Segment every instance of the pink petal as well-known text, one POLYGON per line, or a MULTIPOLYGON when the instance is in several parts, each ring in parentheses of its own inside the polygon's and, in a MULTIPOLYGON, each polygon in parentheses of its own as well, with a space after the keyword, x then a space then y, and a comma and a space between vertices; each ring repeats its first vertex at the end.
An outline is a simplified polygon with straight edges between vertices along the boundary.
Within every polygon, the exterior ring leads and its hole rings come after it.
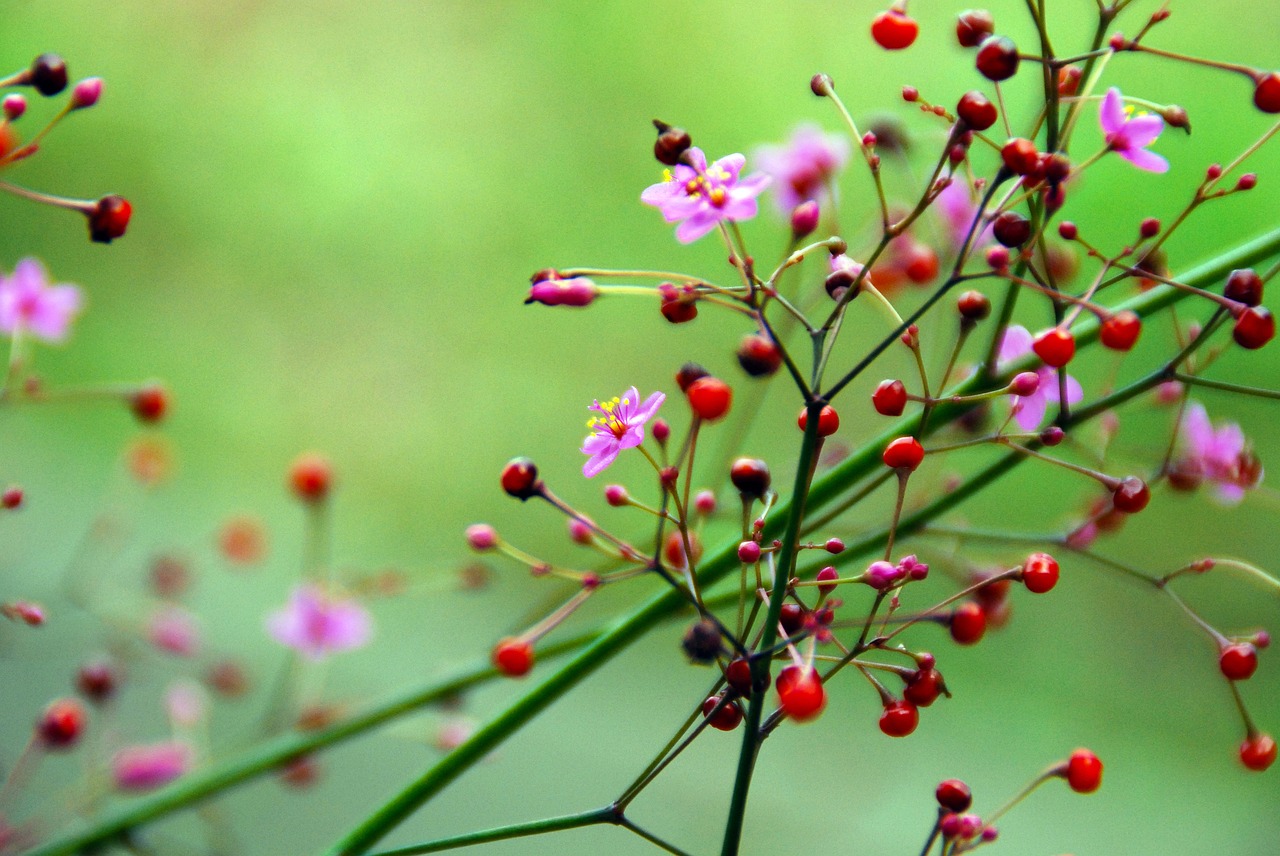
POLYGON ((1002 370, 1003 366, 1020 359, 1032 352, 1033 337, 1026 328, 1019 325, 1010 325, 1006 330, 1002 338, 997 357, 997 369, 1002 370))
POLYGON ((618 449, 615 444, 613 448, 603 450, 590 459, 584 464, 583 471, 585 477, 592 478, 597 475, 613 463, 616 458, 618 453, 618 449))
POLYGON ((1145 149, 1139 149, 1118 150, 1118 154, 1139 168, 1154 173, 1163 173, 1169 170, 1169 162, 1163 157, 1145 149))
POLYGON ((1121 93, 1118 88, 1112 87, 1107 92, 1102 101, 1099 114, 1100 124, 1105 135, 1110 136, 1118 133, 1123 129, 1126 120, 1121 93))
POLYGON ((656 412, 665 400, 665 394, 661 392, 655 392, 648 397, 640 407, 633 418, 641 422, 646 422, 653 417, 656 412))
POLYGON ((1164 125, 1163 119, 1154 113, 1135 116, 1127 121, 1122 135, 1130 148, 1144 148, 1156 140, 1162 132, 1164 125))
POLYGON ((676 230, 676 239, 682 243, 692 243, 712 231, 721 220, 720 212, 712 209, 703 209, 694 214, 684 221, 676 230))
POLYGON ((1181 426, 1182 442, 1187 451, 1195 458, 1203 458, 1213 443, 1214 433, 1205 409, 1200 403, 1194 401, 1189 403, 1183 415, 1181 426))
MULTIPOLYGON (((1047 397, 1042 391, 1038 391, 1035 395, 1017 399, 1013 410, 1015 420, 1022 430, 1028 432, 1037 430, 1045 416, 1048 402, 1047 397)), ((1040 390, 1044 389, 1043 384, 1040 390)))

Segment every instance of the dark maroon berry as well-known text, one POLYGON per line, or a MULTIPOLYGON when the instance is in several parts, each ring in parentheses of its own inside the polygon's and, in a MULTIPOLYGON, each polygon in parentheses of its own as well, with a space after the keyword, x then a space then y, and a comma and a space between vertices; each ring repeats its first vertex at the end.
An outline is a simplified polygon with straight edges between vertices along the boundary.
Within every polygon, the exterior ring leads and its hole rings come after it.
POLYGON ((1017 72, 1020 60, 1015 43, 1007 37, 994 35, 985 39, 979 47, 976 59, 976 66, 979 72, 990 80, 998 82, 1011 78, 1017 72))

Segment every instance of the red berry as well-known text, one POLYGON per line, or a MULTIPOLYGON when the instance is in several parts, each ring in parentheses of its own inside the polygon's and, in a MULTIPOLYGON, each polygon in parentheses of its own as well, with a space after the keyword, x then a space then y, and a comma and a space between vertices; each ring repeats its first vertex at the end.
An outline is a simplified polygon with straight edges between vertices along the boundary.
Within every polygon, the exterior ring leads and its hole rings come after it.
POLYGON ((969 48, 977 47, 994 32, 994 19, 990 12, 985 10, 967 10, 959 14, 956 25, 956 34, 958 42, 962 47, 969 48))
POLYGON ((1269 342, 1275 335, 1275 319, 1268 309, 1260 306, 1246 308, 1237 318, 1232 333, 1235 342, 1246 349, 1259 349, 1269 342))
POLYGON ((725 675, 728 685, 741 696, 746 697, 750 696, 752 691, 752 684, 751 663, 746 659, 740 657, 729 662, 725 669, 725 675))
POLYGON ((893 7, 877 15, 871 26, 871 34, 878 45, 887 50, 899 50, 907 48, 916 40, 919 30, 917 22, 900 9, 893 7))
POLYGON ((981 292, 974 290, 970 290, 961 294, 957 301, 957 308, 962 318, 967 321, 976 322, 986 319, 989 315, 991 307, 990 300, 981 292))
POLYGON ((132 215, 132 205, 124 198, 117 195, 107 195, 98 200, 94 207, 86 213, 91 240, 95 242, 108 243, 124 235, 132 215))
POLYGON ((936 252, 926 244, 920 243, 914 243, 906 252, 904 257, 901 261, 903 271, 908 280, 916 284, 927 284, 935 279, 939 270, 939 260, 936 252))
POLYGON ((1257 79, 1254 95, 1254 104, 1262 111, 1268 113, 1280 113, 1280 72, 1271 72, 1257 79))
POLYGON ((882 459, 886 466, 895 469, 903 468, 913 472, 920 464, 924 456, 924 449, 916 438, 908 436, 904 436, 895 439, 889 443, 882 454, 882 459))
POLYGON ((1253 675, 1257 667, 1257 650, 1254 645, 1246 642, 1240 642, 1223 647, 1220 654, 1219 665, 1224 676, 1233 681, 1245 680, 1253 675))
POLYGON ((985 39, 979 47, 976 59, 976 66, 979 72, 989 79, 998 82, 1010 78, 1017 72, 1020 60, 1015 43, 1007 37, 994 35, 985 39))
MULTIPOLYGON (((686 564, 684 537, 679 530, 672 530, 667 537, 664 548, 664 555, 669 565, 676 568, 683 568, 686 564)), ((700 560, 702 553, 702 548, 700 540, 695 532, 690 531, 688 535, 690 548, 693 554, 693 559, 695 564, 700 560)))
POLYGON ((707 376, 692 382, 686 391, 686 395, 693 411, 699 418, 710 421, 724 416, 728 411, 732 402, 732 390, 725 382, 713 377, 707 376))
POLYGON ((976 644, 982 637, 985 632, 987 621, 984 609, 977 603, 970 601, 961 604, 954 609, 949 621, 949 628, 951 636, 958 644, 965 645, 976 644))
POLYGON ((532 668, 535 660, 533 647, 529 642, 516 638, 504 638, 494 648, 491 655, 491 659, 495 667, 502 673, 510 677, 520 677, 526 675, 532 668))
POLYGON ((994 125, 998 117, 998 112, 995 106, 983 92, 973 90, 966 93, 959 101, 956 110, 958 117, 971 129, 975 131, 983 131, 994 125))
POLYGON ((1158 218, 1149 217, 1141 221, 1139 230, 1141 238, 1148 239, 1153 238, 1160 233, 1161 223, 1158 218))
POLYGON ((731 468, 730 479, 734 486, 746 497, 760 499, 768 490, 771 484, 771 475, 767 464, 762 460, 743 457, 735 460, 731 468))
POLYGON ((309 453, 301 456, 291 465, 289 473, 289 483, 295 495, 304 502, 315 503, 322 502, 328 495, 332 480, 332 469, 328 460, 317 454, 309 453))
POLYGON ((660 312, 667 321, 673 324, 685 323, 693 320, 697 317, 698 309, 696 300, 687 294, 683 294, 673 287, 666 289, 658 289, 661 297, 660 312))
POLYGON ((168 395, 165 389, 160 384, 151 383, 140 388, 133 394, 130 403, 136 418, 145 423, 154 423, 160 421, 165 415, 169 407, 168 395))
POLYGON ((1245 767, 1251 770, 1259 772, 1265 771, 1277 759, 1277 743, 1270 735, 1258 733, 1251 736, 1242 743, 1239 752, 1240 758, 1245 767))
POLYGON ((879 719, 880 730, 885 734, 891 737, 905 737, 915 731, 919 721, 918 708, 907 700, 895 700, 886 704, 879 719))
POLYGON ((523 500, 541 494, 541 484, 538 479, 538 469, 532 460, 521 456, 510 461, 504 468, 501 475, 501 483, 503 490, 513 497, 523 500))
POLYGON ((1030 555, 1025 561, 1022 573, 1022 580, 1027 589, 1033 593, 1045 593, 1051 590, 1059 580, 1059 566, 1056 560, 1047 553, 1037 552, 1030 555))
POLYGON ((1058 91, 1061 96, 1068 97, 1074 96, 1078 90, 1080 80, 1082 76, 1082 69, 1077 66, 1070 65, 1060 69, 1059 68, 1057 80, 1058 91))
POLYGON ((922 669, 914 673, 909 679, 903 693, 905 699, 918 707, 929 707, 943 691, 944 683, 941 673, 935 668, 922 669))
POLYGON ((805 622, 805 610, 798 603, 785 603, 781 608, 779 622, 788 635, 793 635, 803 629, 805 622))
POLYGON ((10 486, 4 490, 0 497, 0 504, 6 509, 13 510, 21 506, 24 498, 24 492, 22 488, 17 486, 10 486))
POLYGON ((716 710, 723 697, 719 695, 714 695, 707 698, 702 705, 702 713, 704 718, 708 718, 708 724, 712 727, 722 731, 732 731, 738 727, 743 718, 743 712, 741 707, 736 701, 729 701, 716 710))
POLYGON ((697 363, 689 362, 681 366, 675 376, 675 380, 682 392, 687 392, 690 385, 701 378, 709 376, 709 372, 703 367, 697 363))
POLYGON ((1140 317, 1135 313, 1129 310, 1123 310, 1107 317, 1100 326, 1099 337, 1103 345, 1110 349, 1125 352, 1129 351, 1135 344, 1141 331, 1142 323, 1140 317))
POLYGON ((965 811, 972 805, 972 791, 966 783, 957 779, 948 779, 939 784, 935 792, 935 796, 940 806, 954 813, 960 813, 965 811))
POLYGON ((670 126, 657 120, 653 120, 658 135, 654 146, 654 157, 660 162, 668 166, 674 166, 680 163, 680 158, 692 145, 691 136, 684 129, 670 126))
POLYGON ((992 224, 992 232, 997 241, 1004 246, 1011 248, 1017 248, 1023 246, 1031 237, 1031 225, 1029 220, 1020 213, 1013 211, 1005 211, 996 217, 992 224))
POLYGON ((781 351, 773 341, 763 336, 749 333, 741 342, 737 352, 737 358, 744 371, 752 377, 762 377, 774 374, 782 364, 781 351))
POLYGON ((1034 143, 1030 140, 1023 138, 1010 138, 1001 149, 1002 161, 1009 170, 1018 175, 1029 175, 1036 171, 1039 165, 1039 153, 1034 143))
POLYGON ((1070 757, 1066 766, 1065 777, 1072 790, 1078 793, 1091 793, 1097 790, 1101 783, 1103 768, 1102 763, 1094 753, 1086 749, 1077 749, 1070 757))
MULTIPOLYGON (((826 437, 835 433, 839 429, 840 422, 838 414, 830 405, 826 405, 820 411, 817 430, 819 437, 826 437)), ((801 431, 805 431, 807 427, 808 413, 807 408, 800 411, 797 424, 801 431)))
POLYGON ((897 416, 903 413, 907 399, 907 395, 904 384, 899 380, 887 380, 881 382, 873 393, 871 398, 876 411, 882 415, 889 416, 897 416))
POLYGON ((1227 280, 1224 290, 1224 296, 1250 307, 1259 306, 1262 300, 1264 284, 1261 277, 1252 269, 1242 269, 1232 271, 1227 280))
POLYGON ((1070 331, 1057 327, 1052 327, 1040 333, 1033 342, 1033 351, 1047 365, 1055 368, 1064 366, 1071 361, 1075 352, 1075 340, 1070 331))
POLYGON ((76 688, 78 692, 91 702, 98 704, 105 702, 114 695, 119 681, 119 677, 116 669, 110 662, 103 660, 98 660, 86 664, 79 669, 76 678, 76 688))
POLYGON ((783 668, 775 681, 775 688, 778 694, 781 710, 786 716, 797 722, 804 722, 814 719, 822 712, 826 702, 826 694, 818 673, 812 666, 792 665, 783 668))
POLYGON ((1145 482, 1139 478, 1132 475, 1122 480, 1112 492, 1112 501, 1115 509, 1128 514, 1138 513, 1146 507, 1150 499, 1150 492, 1145 482))
POLYGON ((58 750, 70 748, 76 744, 81 736, 85 725, 86 713, 82 704, 74 698, 62 698, 54 701, 45 709, 36 725, 36 736, 46 750, 58 750))

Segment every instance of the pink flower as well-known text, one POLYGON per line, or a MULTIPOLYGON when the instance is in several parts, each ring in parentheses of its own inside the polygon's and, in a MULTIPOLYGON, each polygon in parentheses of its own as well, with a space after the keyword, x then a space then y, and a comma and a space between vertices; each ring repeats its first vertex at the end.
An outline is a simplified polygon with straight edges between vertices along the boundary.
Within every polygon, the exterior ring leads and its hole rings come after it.
POLYGON ((125 791, 144 791, 157 788, 175 780, 188 771, 191 765, 194 753, 189 745, 180 741, 165 741, 156 743, 127 746, 116 753, 112 760, 112 776, 117 789, 125 791))
POLYGON ((1181 454, 1173 466, 1174 476, 1193 483, 1204 480, 1215 483, 1217 496, 1223 503, 1234 504, 1241 500, 1246 490, 1256 487, 1263 478, 1262 465, 1252 453, 1240 427, 1234 423, 1224 423, 1216 428, 1212 425, 1203 406, 1193 401, 1188 403, 1179 428, 1178 442, 1181 454))
POLYGON ((686 152, 691 165, 682 163, 667 171, 665 181, 646 188, 641 195, 642 202, 658 208, 668 222, 683 221, 676 231, 676 238, 683 243, 691 243, 711 231, 723 220, 740 221, 754 217, 758 210, 756 198, 770 182, 769 176, 758 173, 740 181, 739 174, 746 160, 742 154, 733 154, 720 159, 708 166, 702 151, 694 146, 686 152))
POLYGON ((848 160, 850 148, 847 138, 838 134, 824 134, 816 125, 807 124, 796 127, 786 144, 761 146, 754 153, 753 160, 760 169, 778 181, 775 200, 782 214, 789 214, 797 206, 807 201, 817 201, 832 179, 848 160))
POLYGON ((0 277, 0 331, 13 335, 20 331, 28 331, 44 341, 59 342, 66 337, 71 321, 80 310, 81 298, 79 288, 69 284, 49 285, 45 269, 39 261, 33 258, 27 258, 18 262, 11 277, 0 277))
POLYGON ((1100 123, 1108 147, 1139 168, 1147 171, 1162 173, 1168 171, 1169 165, 1166 159, 1146 149, 1161 133, 1164 123, 1160 116, 1148 113, 1129 115, 1132 111, 1125 109, 1119 88, 1111 87, 1102 100, 1100 111, 1100 123))
POLYGON ((149 637, 153 645, 165 652, 182 657, 193 657, 199 652, 201 640, 198 626, 194 617, 188 612, 176 606, 171 606, 163 609, 152 616, 149 628, 149 637))
MULTIPOLYGON (((933 203, 942 218, 952 247, 957 251, 962 248, 979 209, 979 203, 974 197, 968 183, 957 177, 953 177, 950 183, 938 194, 933 203)), ((975 249, 993 240, 991 222, 979 227, 972 245, 975 249)))
POLYGON ((317 585, 303 585, 294 589, 289 602, 284 609, 269 615, 266 624, 269 634, 278 641, 312 660, 322 660, 330 654, 361 647, 368 642, 372 632, 371 619, 367 611, 354 600, 330 597, 317 585))
MULTIPOLYGON (((1023 431, 1036 431, 1043 421, 1050 403, 1057 405, 1061 402, 1057 370, 1041 365, 1036 371, 1040 383, 1030 395, 1016 396, 1012 408, 1014 419, 1023 431)), ((1010 325, 1001 340, 996 366, 999 369, 1032 353, 1033 336, 1021 325, 1010 325)), ((1065 383, 1068 405, 1077 403, 1083 399, 1082 387, 1074 377, 1066 374, 1065 383)))
POLYGON ((590 408, 601 415, 590 418, 587 424, 593 432, 584 442, 581 451, 591 457, 583 466, 584 476, 591 478, 605 469, 614 461, 621 450, 638 446, 645 439, 644 425, 657 411, 666 398, 662 392, 654 392, 641 405, 637 389, 633 386, 620 397, 602 403, 597 399, 590 408))

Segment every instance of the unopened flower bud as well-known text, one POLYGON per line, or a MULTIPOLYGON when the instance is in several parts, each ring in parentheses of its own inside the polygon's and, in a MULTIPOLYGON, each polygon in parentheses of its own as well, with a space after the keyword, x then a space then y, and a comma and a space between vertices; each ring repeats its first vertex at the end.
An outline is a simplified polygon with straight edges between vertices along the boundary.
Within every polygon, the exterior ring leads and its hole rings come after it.
POLYGON ((613 483, 605 488, 604 494, 607 504, 613 507, 622 507, 629 503, 629 497, 628 493, 624 487, 613 483))
POLYGON ((683 155, 692 145, 691 136, 683 129, 673 127, 658 120, 653 120, 653 124, 657 130, 658 134, 654 147, 654 153, 657 160, 665 165, 672 166, 679 164, 683 155))
POLYGON ((1029 371, 1020 373, 1013 378, 1009 385, 1009 392, 1014 395, 1024 397, 1034 395, 1039 388, 1040 384, 1040 379, 1038 373, 1029 371))
POLYGON ((698 513, 705 515, 710 515, 716 510, 717 504, 714 493, 708 490, 703 490, 696 495, 694 501, 694 506, 698 513))
POLYGON ((498 536, 495 529, 487 524, 473 524, 467 528, 465 533, 467 542, 472 549, 478 552, 488 551, 496 547, 498 542, 498 536))
POLYGON ((4 97, 2 102, 2 107, 5 118, 9 121, 15 121, 23 115, 27 106, 26 98, 17 92, 4 97))
POLYGON ((813 233, 817 228, 820 218, 820 211, 817 201, 809 200, 795 207, 791 215, 791 227, 793 239, 798 241, 813 233))
POLYGON ((73 88, 69 108, 73 110, 86 108, 94 106, 100 98, 103 88, 103 80, 98 77, 91 77, 78 82, 73 88))

